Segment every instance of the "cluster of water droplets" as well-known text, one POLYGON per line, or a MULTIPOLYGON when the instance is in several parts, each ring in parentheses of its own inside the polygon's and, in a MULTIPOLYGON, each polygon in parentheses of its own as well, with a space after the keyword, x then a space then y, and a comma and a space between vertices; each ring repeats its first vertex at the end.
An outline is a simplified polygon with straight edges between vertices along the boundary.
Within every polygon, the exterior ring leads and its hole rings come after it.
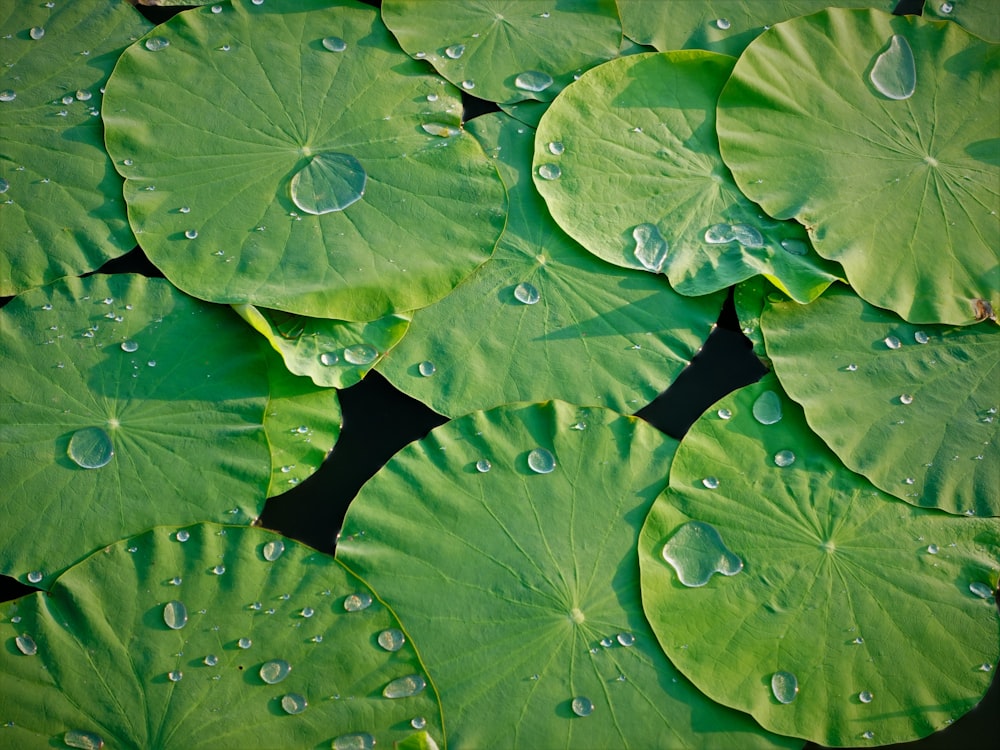
POLYGON ((717 223, 707 228, 703 236, 706 243, 716 245, 736 242, 747 249, 759 249, 765 246, 764 237, 758 229, 746 223, 717 223))

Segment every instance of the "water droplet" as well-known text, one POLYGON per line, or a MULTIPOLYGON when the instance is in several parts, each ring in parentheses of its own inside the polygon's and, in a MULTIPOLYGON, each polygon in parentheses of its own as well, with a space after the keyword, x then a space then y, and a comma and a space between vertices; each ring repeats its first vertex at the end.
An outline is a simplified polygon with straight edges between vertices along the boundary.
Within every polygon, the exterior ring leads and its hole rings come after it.
POLYGON ((445 55, 451 59, 457 59, 461 58, 465 51, 465 45, 459 44, 449 46, 445 50, 445 55))
POLYGON ((554 141, 547 144, 547 148, 550 153, 557 156, 563 154, 565 150, 564 144, 558 141, 554 141))
POLYGON ((862 691, 858 694, 858 700, 862 703, 867 704, 872 702, 873 696, 871 692, 866 690, 862 691))
POLYGON ((345 209, 363 197, 367 180, 367 174, 360 162, 352 155, 336 152, 324 152, 312 156, 307 164, 292 177, 290 184, 291 199, 300 210, 313 215, 320 215, 345 209))
POLYGON ((365 592, 360 592, 349 595, 345 599, 343 605, 345 610, 351 612, 360 611, 368 608, 373 602, 371 595, 365 592))
POLYGON ((739 223, 731 225, 731 231, 734 239, 742 246, 748 248, 761 248, 765 246, 765 242, 763 236, 756 228, 747 224, 739 223))
POLYGON ((188 615, 185 605, 180 601, 174 600, 167 603, 164 607, 162 615, 165 624, 171 629, 178 630, 184 627, 188 621, 188 615))
POLYGON ((396 679, 387 684, 383 691, 383 696, 392 699, 410 697, 418 694, 424 690, 427 684, 425 679, 421 676, 417 674, 413 674, 402 677, 396 679))
POLYGON ((858 367, 856 364, 852 363, 847 365, 845 369, 848 371, 852 372, 857 371, 858 367))
POLYGON ((801 240, 795 239, 785 239, 780 241, 781 247, 787 252, 793 255, 802 256, 808 255, 809 247, 807 243, 801 240))
POLYGON ((282 709, 287 713, 292 715, 302 713, 307 707, 307 701, 305 697, 297 693, 290 693, 282 697, 281 702, 282 709))
POLYGON ((624 632, 618 634, 616 638, 619 644, 625 647, 631 647, 636 642, 635 636, 631 633, 624 632))
POLYGON ((376 744, 376 740, 371 734, 365 733, 353 733, 336 737, 333 741, 332 746, 333 750, 373 750, 376 744))
POLYGON ((714 24, 718 29, 723 30, 727 30, 731 27, 731 23, 728 19, 724 18, 719 18, 715 20, 714 24))
POLYGON ((571 703, 571 708, 574 714, 580 717, 585 717, 591 715, 594 709, 594 705, 590 699, 584 696, 576 696, 571 703))
POLYGON ((128 353, 133 353, 139 348, 137 343, 132 340, 126 340, 120 344, 122 350, 128 353))
POLYGON ((983 663, 978 666, 978 671, 987 672, 991 672, 993 668, 993 665, 989 663, 983 663))
POLYGON ((41 571, 30 571, 26 576, 29 583, 36 584, 42 581, 44 577, 44 573, 41 571))
POLYGON ((929 544, 926 549, 927 553, 933 555, 938 554, 939 550, 938 545, 934 544, 929 544))
POLYGON ((735 237, 732 231, 732 227, 726 223, 719 223, 711 226, 706 229, 704 236, 704 241, 709 244, 724 244, 733 241, 735 237))
POLYGON ((178 586, 182 584, 183 580, 180 576, 176 576, 172 578, 167 582, 171 585, 178 586))
POLYGON ((796 457, 793 451, 785 449, 775 454, 773 459, 775 464, 780 467, 786 467, 795 462, 796 457))
POLYGON ((916 331, 914 334, 914 339, 916 343, 923 344, 927 344, 930 339, 929 335, 923 331, 916 331))
POLYGON ((168 679, 173 682, 179 682, 183 677, 183 672, 179 670, 173 670, 168 673, 168 679))
POLYGON ((69 730, 63 736, 63 742, 66 746, 83 750, 99 750, 104 747, 104 740, 99 734, 82 730, 69 730))
POLYGON ((185 238, 190 239, 194 239, 198 237, 198 231, 192 228, 185 231, 184 234, 185 238))
POLYGON ((211 8, 211 12, 214 14, 218 14, 222 12, 223 9, 221 5, 213 5, 211 8))
POLYGON ((492 467, 491 463, 488 459, 482 458, 477 461, 475 465, 478 472, 483 473, 489 472, 492 467))
POLYGON ((210 666, 216 666, 218 663, 218 658, 215 654, 206 655, 203 661, 205 665, 210 666))
POLYGON ((994 593, 993 589, 988 585, 979 581, 974 581, 969 584, 969 591, 978 597, 985 599, 993 598, 994 593))
POLYGON ((190 537, 190 533, 186 530, 180 530, 176 532, 175 537, 178 542, 186 542, 190 537))
POLYGON ((418 366, 418 371, 421 376, 426 377, 430 377, 434 375, 436 371, 436 367, 432 361, 424 360, 418 366))
POLYGON ((554 82, 552 76, 543 72, 532 70, 521 72, 516 78, 514 83, 515 87, 521 90, 532 92, 540 92, 550 87, 554 82))
POLYGON ((556 466, 556 461, 554 455, 546 449, 542 448, 536 448, 529 452, 527 459, 528 467, 534 472, 540 474, 547 474, 552 472, 556 466))
POLYGON ((461 128, 456 126, 433 122, 421 124, 421 128, 430 135, 442 137, 451 137, 461 134, 461 128))
POLYGON ((45 36, 45 29, 39 26, 35 26, 29 30, 29 34, 30 38, 34 40, 38 40, 45 36))
POLYGON ((656 226, 650 223, 642 223, 633 228, 632 234, 635 244, 633 255, 645 269, 659 273, 665 262, 669 249, 669 245, 656 226))
POLYGON ((426 96, 426 100, 429 102, 433 102, 437 101, 439 97, 437 93, 431 93, 426 96))
POLYGON ((470 79, 461 82, 461 87, 466 90, 470 90, 475 88, 475 82, 470 79))
POLYGON ((755 401, 752 408, 752 412, 755 419, 760 423, 766 425, 770 425, 779 422, 782 418, 782 408, 780 399, 776 392, 769 390, 762 393, 755 401))
POLYGON ((268 684, 277 684, 286 678, 289 674, 291 670, 291 666, 287 661, 280 659, 265 662, 260 668, 259 673, 261 680, 268 684))
POLYGON ((37 655, 37 645, 33 639, 28 634, 23 634, 15 637, 15 644, 18 650, 24 655, 37 655))
POLYGON ((514 297, 523 304, 528 305, 536 304, 540 299, 540 294, 536 287, 527 282, 521 282, 514 288, 514 297))
POLYGON ((219 564, 212 568, 211 572, 216 575, 223 575, 226 571, 225 565, 219 564))
POLYGON ((883 340, 887 348, 895 350, 900 348, 901 344, 900 340, 896 336, 890 335, 883 340))
POLYGON ((900 35, 893 35, 888 48, 877 56, 869 74, 870 81, 877 90, 889 99, 902 100, 910 98, 915 91, 916 79, 915 63, 911 48, 906 38, 900 35))
MULTIPOLYGON (((273 540, 264 544, 262 550, 262 554, 265 560, 272 562, 281 557, 285 550, 285 546, 283 540, 273 540)), ((282 467, 282 471, 285 471, 285 467, 282 467)))
POLYGON ((865 732, 860 736, 864 739, 873 739, 874 737, 874 732, 870 730, 865 732))
POLYGON ((908 477, 904 479, 904 484, 908 485, 912 485, 915 483, 915 479, 912 477, 908 477))
POLYGON ((16 92, 11 89, 7 89, 0 92, 0 102, 6 102, 13 101, 16 97, 16 92))
POLYGON ((720 419, 727 420, 731 418, 732 414, 731 410, 724 408, 719 409, 717 413, 720 419))
POLYGON ((405 637, 401 630, 394 629, 386 629, 378 634, 377 641, 380 646, 387 651, 394 652, 402 648, 405 642, 405 637))
POLYGON ((899 399, 900 403, 904 405, 910 405, 913 401, 913 396, 910 394, 900 394, 899 399))
POLYGON ((706 488, 711 489, 716 489, 719 485, 719 481, 717 477, 713 476, 709 476, 702 479, 702 483, 706 488))
POLYGON ((425 718, 421 716, 412 718, 410 722, 411 727, 415 729, 420 730, 425 728, 427 723, 425 718))
POLYGON ((600 640, 600 644, 604 649, 609 648, 613 645, 615 641, 610 637, 605 637, 600 640))
POLYGON ((105 466, 112 460, 114 453, 112 441, 106 432, 98 427, 88 427, 76 431, 72 436, 67 447, 67 455, 79 466, 86 469, 96 469, 105 466))
POLYGON ((939 7, 939 12, 946 15, 952 13, 954 9, 954 6, 952 2, 943 2, 939 7))
POLYGON ((718 531, 710 524, 698 521, 692 521, 684 524, 679 528, 663 547, 662 556, 675 570, 681 583, 690 587, 704 586, 716 572, 730 577, 740 572, 743 567, 743 561, 726 547, 718 531))
POLYGON ((151 51, 159 51, 164 49, 169 46, 170 42, 166 38, 160 37, 151 37, 145 41, 144 46, 151 51))
POLYGON ((74 102, 74 95, 67 95, 62 97, 61 101, 64 105, 68 105, 74 102))
POLYGON ((295 433, 300 434, 305 434, 309 432, 309 427, 305 425, 301 425, 291 431, 295 433))
POLYGON ((852 640, 852 644, 857 645, 861 645, 865 642, 864 641, 863 637, 859 636, 852 640))
POLYGON ((539 176, 546 180, 557 180, 561 175, 561 169, 558 165, 550 163, 539 165, 538 172, 539 176))
POLYGON ((781 704, 788 704, 794 701, 797 695, 799 688, 796 676, 790 672, 782 671, 778 671, 773 674, 771 680, 771 688, 774 696, 781 704))
POLYGON ((324 38, 323 38, 321 43, 324 48, 332 52, 342 52, 346 50, 347 46, 347 42, 342 38, 335 36, 329 36, 324 38))

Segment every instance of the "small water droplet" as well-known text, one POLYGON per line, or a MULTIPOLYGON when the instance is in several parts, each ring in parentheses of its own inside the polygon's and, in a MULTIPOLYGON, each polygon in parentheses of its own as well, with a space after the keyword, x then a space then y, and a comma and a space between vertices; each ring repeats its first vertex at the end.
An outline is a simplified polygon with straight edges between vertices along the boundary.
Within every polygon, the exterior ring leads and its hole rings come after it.
POLYGON ((186 530, 178 530, 175 535, 176 541, 181 542, 186 542, 190 537, 190 533, 186 530))
POLYGON ((631 647, 636 642, 635 636, 631 633, 624 632, 618 634, 616 638, 619 644, 625 647, 631 647))
POLYGON ((286 678, 289 674, 291 670, 291 666, 287 661, 280 659, 265 662, 260 668, 259 673, 261 680, 268 684, 277 684, 286 678))
POLYGON ((37 645, 31 636, 25 634, 15 636, 15 644, 17 648, 23 655, 27 655, 29 656, 37 654, 37 645))
POLYGON ((669 245, 655 224, 643 223, 633 227, 632 236, 635 242, 633 254, 637 261, 647 270, 659 273, 664 265, 669 249, 669 245))
POLYGON ((159 51, 168 47, 170 43, 166 38, 160 37, 151 37, 145 41, 144 46, 151 51, 159 51))
POLYGON ((367 181, 367 174, 364 168, 356 158, 348 154, 336 152, 323 152, 310 157, 308 163, 293 176, 290 182, 290 191, 291 199, 299 209, 314 216, 343 210, 363 198, 367 181))
POLYGON ((184 234, 185 238, 190 239, 194 239, 198 237, 198 231, 192 228, 185 231, 184 234))
POLYGON ((350 364, 358 366, 362 366, 370 364, 378 357, 378 351, 373 347, 367 344, 357 344, 345 348, 343 352, 343 359, 350 364))
POLYGON ((170 579, 168 583, 171 585, 177 586, 181 585, 183 581, 182 577, 178 576, 174 576, 174 577, 170 579))
POLYGON ((425 728, 427 723, 425 718, 421 716, 418 716, 411 719, 410 723, 411 727, 415 729, 420 730, 425 728))
POLYGON ((366 609, 372 604, 373 600, 370 594, 363 592, 357 592, 346 597, 343 603, 344 609, 349 612, 354 612, 366 609))
POLYGON ((980 581, 974 581, 969 584, 969 591, 976 596, 985 599, 993 598, 994 592, 990 586, 980 581))
POLYGON ((205 665, 210 666, 216 666, 218 663, 218 658, 215 654, 210 654, 205 656, 203 661, 205 665))
POLYGON ((939 550, 938 545, 934 544, 929 544, 926 549, 927 553, 933 555, 938 554, 939 550))
POLYGON ((605 637, 600 640, 600 644, 603 648, 607 649, 614 645, 615 641, 610 637, 605 637))
POLYGON ((893 35, 888 48, 877 56, 869 74, 869 78, 875 89, 888 98, 894 100, 904 100, 910 98, 915 91, 916 79, 915 63, 911 48, 906 38, 900 35, 893 35))
POLYGON ((718 478, 714 476, 709 476, 702 479, 702 485, 709 489, 714 489, 718 488, 719 484, 718 478))
POLYGON ((13 101, 16 97, 16 92, 11 89, 8 89, 0 91, 0 102, 8 102, 13 101))
POLYGON ((782 420, 782 408, 780 398, 776 392, 769 390, 760 394, 753 404, 752 411, 754 418, 760 423, 764 425, 772 425, 782 420))
POLYGON ((772 675, 771 682, 772 693, 777 701, 783 704, 788 704, 794 701, 798 693, 799 688, 796 676, 790 672, 784 671, 777 671, 772 675))
POLYGON ((552 141, 547 144, 547 148, 550 153, 557 156, 563 154, 565 150, 564 143, 557 141, 552 141))
POLYGON ((780 467, 787 467, 794 463, 796 459, 794 452, 786 449, 778 452, 774 455, 773 460, 776 465, 780 467))
POLYGON ((546 180, 555 180, 561 177, 561 169, 558 165, 550 163, 546 163, 539 166, 538 171, 539 176, 546 180))
POLYGON ((482 458, 477 461, 475 465, 478 472, 483 473, 489 472, 492 467, 491 463, 488 459, 482 458))
POLYGON ((727 30, 731 27, 731 23, 728 19, 724 18, 719 18, 714 21, 714 25, 721 30, 727 30))
POLYGON ((529 452, 527 459, 528 467, 534 472, 540 474, 547 474, 552 472, 556 467, 556 461, 554 455, 546 449, 542 448, 536 448, 529 452))
POLYGON ((218 14, 222 12, 223 9, 221 5, 213 5, 211 8, 211 12, 214 14, 218 14))
POLYGON ((858 367, 856 364, 852 363, 846 366, 845 370, 851 372, 857 371, 858 367))
POLYGON ((330 36, 323 38, 321 44, 327 50, 333 52, 344 52, 347 48, 347 42, 342 38, 335 36, 330 36))
POLYGON ((916 343, 923 344, 927 344, 930 339, 929 335, 923 331, 916 331, 914 334, 914 339, 916 343))
MULTIPOLYGON (((273 540, 264 544, 262 550, 262 554, 265 560, 272 562, 281 557, 285 550, 285 546, 283 540, 273 540)), ((282 471, 285 471, 285 467, 282 467, 282 471)))
POLYGON ((44 577, 43 571, 30 571, 26 576, 29 583, 36 584, 42 581, 44 577))
POLYGON ((184 627, 188 621, 188 614, 185 605, 180 601, 174 600, 167 603, 164 607, 162 615, 165 624, 171 629, 178 630, 184 627))
POLYGON ((216 575, 223 575, 226 571, 225 565, 219 564, 212 568, 211 572, 216 575))
POLYGON ((954 4, 951 2, 944 2, 938 7, 941 14, 947 15, 952 13, 954 9, 954 4))
POLYGON ((576 696, 571 703, 571 708, 574 714, 580 717, 585 717, 591 715, 594 709, 594 705, 590 699, 584 696, 576 696))
POLYGON ((885 338, 884 342, 887 348, 895 350, 900 348, 901 344, 900 340, 896 337, 891 335, 885 338))
POLYGON ((292 715, 301 713, 306 709, 308 704, 306 698, 300 694, 296 693, 290 693, 282 697, 281 702, 282 709, 287 713, 292 715))
POLYGON ((662 556, 675 570, 681 583, 690 587, 704 586, 716 572, 730 577, 740 572, 743 567, 743 561, 726 547, 717 529, 709 524, 698 521, 691 521, 682 525, 666 543, 662 550, 662 556))
POLYGON ((514 83, 515 87, 523 91, 536 92, 540 92, 545 90, 553 84, 554 80, 551 75, 540 71, 531 70, 520 73, 516 78, 514 83))
POLYGON ((418 368, 417 368, 420 375, 424 377, 432 377, 436 372, 436 367, 433 362, 426 360, 419 363, 418 368))
POLYGON ((45 29, 39 26, 35 26, 29 30, 29 34, 30 38, 34 40, 38 40, 44 37, 45 33, 45 29))
POLYGON ((910 405, 913 401, 913 396, 910 394, 901 394, 899 397, 899 402, 904 405, 910 405))
POLYGON ((866 690, 862 691, 858 694, 858 700, 862 703, 867 704, 872 702, 873 696, 871 692, 866 690))
POLYGON ((128 353, 133 353, 139 348, 137 343, 132 340, 126 340, 120 344, 122 350, 128 353))
POLYGON ((114 455, 113 443, 107 433, 99 427, 88 427, 76 431, 72 436, 67 447, 67 454, 79 467, 87 469, 96 469, 107 465, 112 459, 114 455))
POLYGON ((396 679, 387 684, 382 693, 384 697, 391 699, 410 697, 418 694, 424 690, 427 684, 425 679, 421 676, 417 674, 413 674, 402 677, 396 679))
POLYGON ((809 247, 807 243, 801 240, 792 238, 794 239, 785 239, 780 241, 781 247, 787 252, 793 255, 802 256, 808 255, 809 247))
POLYGON ((461 128, 456 126, 434 122, 424 123, 420 126, 424 131, 431 135, 442 137, 451 137, 461 134, 461 128))
POLYGON ((857 645, 861 645, 865 642, 864 641, 863 637, 859 636, 852 640, 852 644, 857 645))
POLYGON ((720 419, 727 420, 731 418, 732 414, 731 410, 724 408, 718 410, 717 414, 720 419))
POLYGON ((168 679, 172 682, 179 682, 183 677, 183 672, 179 670, 175 670, 168 672, 168 679))
POLYGON ((426 96, 426 100, 429 102, 434 102, 438 100, 439 98, 438 94, 435 93, 431 93, 426 96))
POLYGON ((475 88, 475 82, 470 79, 461 82, 461 87, 466 90, 471 90, 475 88))
POLYGON ((537 288, 529 282, 521 282, 515 288, 513 293, 515 298, 524 305, 535 305, 540 299, 540 294, 537 288))
POLYGON ((874 732, 870 730, 865 732, 860 736, 864 739, 873 739, 874 737, 874 732))
POLYGON ((237 644, 240 649, 249 649, 252 645, 252 640, 247 637, 243 637, 238 640, 237 644))
POLYGON ((402 648, 406 640, 404 634, 398 629, 386 629, 378 634, 377 641, 380 646, 387 651, 394 652, 402 648))
POLYGON ((977 667, 978 671, 987 672, 991 672, 993 668, 992 664, 983 662, 985 663, 980 664, 978 668, 977 667))
POLYGON ((99 734, 92 732, 81 730, 69 730, 63 736, 63 742, 66 746, 83 750, 101 750, 104 746, 104 740, 99 734))
POLYGON ((445 55, 451 59, 460 59, 464 53, 466 48, 465 45, 459 44, 449 46, 445 50, 445 55))
POLYGON ((915 484, 915 479, 912 477, 908 477, 904 479, 904 484, 908 485, 912 485, 915 484))
POLYGON ((304 618, 311 618, 315 613, 314 609, 310 607, 304 607, 300 612, 300 616, 304 618))
POLYGON ((333 750, 373 750, 376 744, 376 740, 370 733, 355 733, 339 736, 334 739, 332 745, 333 750))

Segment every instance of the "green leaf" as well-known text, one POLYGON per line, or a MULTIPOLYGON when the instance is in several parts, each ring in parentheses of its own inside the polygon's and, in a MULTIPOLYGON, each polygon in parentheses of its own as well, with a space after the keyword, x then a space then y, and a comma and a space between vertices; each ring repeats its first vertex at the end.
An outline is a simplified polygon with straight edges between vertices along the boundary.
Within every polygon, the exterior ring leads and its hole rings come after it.
POLYGON ((953 0, 929 0, 924 4, 923 17, 935 20, 941 19, 954 21, 978 36, 992 42, 1000 42, 1000 15, 996 11, 995 3, 991 0, 961 0, 957 3, 953 0))
POLYGON ((911 506, 880 493, 862 477, 847 471, 807 426, 799 408, 784 396, 772 375, 717 402, 732 415, 724 420, 713 408, 694 425, 679 447, 671 471, 669 489, 655 501, 638 542, 644 610, 670 660, 711 698, 749 713, 765 728, 830 746, 862 747, 914 740, 943 727, 976 705, 988 689, 1000 650, 998 613, 993 598, 1000 567, 1000 528, 994 520, 964 518, 911 506), (663 548, 683 572, 722 568, 730 575, 712 575, 703 586, 683 585, 663 548), (762 425, 753 414, 763 415, 759 400, 767 392, 780 407, 780 421, 762 425), (786 682, 771 689, 775 673, 794 675, 797 693, 786 682), (713 545, 705 525, 722 539, 713 545), (743 563, 739 570, 729 553, 743 563))
POLYGON ((554 102, 541 120, 535 142, 534 181, 558 224, 589 251, 615 265, 666 274, 675 290, 688 296, 711 293, 758 274, 766 274, 798 301, 810 301, 835 279, 840 271, 810 250, 804 229, 794 222, 775 222, 739 192, 720 156, 714 128, 716 100, 735 62, 732 58, 701 51, 637 54, 606 63, 583 75, 554 102), (547 146, 551 142, 563 143, 564 152, 553 155, 547 146))
POLYGON ((383 698, 383 689, 396 678, 426 674, 401 623, 367 586, 330 557, 260 529, 203 524, 183 529, 160 527, 105 548, 64 573, 47 594, 41 592, 4 605, 0 636, 8 647, 0 651, 0 671, 5 687, 0 698, 5 743, 22 749, 64 746, 66 732, 88 732, 114 748, 329 747, 338 736, 365 733, 388 746, 411 733, 410 718, 423 717, 431 737, 443 737, 440 708, 432 685, 411 697, 393 699, 383 698), (406 640, 394 652, 379 645, 387 630, 406 640), (372 603, 364 610, 346 611, 345 602, 355 594, 372 603), (37 652, 29 655, 14 646, 27 635, 37 652))
POLYGON ((456 3, 445 0, 383 0, 382 17, 402 48, 415 57, 430 62, 442 76, 479 98, 504 103, 526 100, 550 101, 577 73, 617 56, 622 40, 621 25, 614 0, 502 0, 466 0, 456 3))
POLYGON ((344 388, 359 382, 406 333, 410 320, 410 314, 389 315, 371 322, 354 323, 346 321, 311 318, 273 310, 259 309, 250 305, 236 305, 236 312, 255 328, 283 358, 286 366, 292 373, 310 377, 317 385, 344 388))
POLYGON ((12 295, 66 276, 94 270, 134 246, 135 241, 127 221, 120 180, 104 148, 101 118, 102 90, 121 51, 151 26, 128 3, 99 0, 78 0, 50 4, 39 2, 8 2, 0 10, 0 21, 4 66, 0 68, 0 116, 4 120, 0 141, 0 231, 4 237, 0 260, 0 296, 12 295))
POLYGON ((949 512, 991 516, 1000 515, 1000 393, 1000 328, 988 321, 972 327, 910 325, 894 314, 868 305, 847 288, 837 287, 806 308, 790 302, 769 304, 760 321, 774 370, 790 396, 804 408, 808 422, 849 468, 862 474, 882 490, 915 505, 940 508, 949 512))
POLYGON ((371 7, 348 1, 295 0, 257 5, 236 0, 216 14, 208 6, 180 13, 123 54, 109 82, 104 112, 108 149, 124 177, 130 219, 149 258, 181 289, 210 301, 251 304, 317 317, 368 322, 393 312, 411 310, 438 300, 491 254, 506 212, 503 185, 476 141, 460 130, 461 104, 458 92, 399 50, 371 7), (422 127, 452 127, 457 133, 442 139, 422 127))
POLYGON ((702 49, 725 54, 738 56, 755 37, 775 23, 831 7, 853 7, 866 6, 879 8, 887 12, 893 11, 899 0, 767 0, 714 0, 659 2, 644 0, 617 0, 626 36, 641 44, 650 45, 660 51, 680 49, 702 49))
POLYGON ((22 294, 0 310, 0 356, 5 373, 0 383, 0 476, 4 476, 3 510, 5 522, 0 529, 0 570, 25 582, 28 572, 42 572, 37 583, 46 588, 57 573, 101 545, 160 523, 186 523, 223 518, 245 522, 258 517, 272 469, 263 424, 268 388, 262 344, 230 310, 203 304, 175 291, 166 281, 131 275, 74 277, 22 294))
POLYGON ((797 219, 808 227, 817 253, 842 263, 849 282, 864 299, 916 323, 970 324, 989 316, 1000 304, 1000 271, 995 254, 1000 241, 1000 167, 996 158, 1000 128, 1000 49, 951 24, 931 23, 916 17, 895 17, 874 11, 832 9, 775 26, 752 43, 737 64, 719 100, 718 129, 723 155, 741 189, 774 217, 797 219))
POLYGON ((714 742, 731 747, 795 746, 792 742, 766 735, 749 719, 706 700, 676 673, 657 645, 641 613, 635 552, 638 530, 654 497, 661 489, 676 443, 639 420, 599 408, 585 409, 557 401, 534 405, 519 404, 472 414, 438 428, 426 438, 403 449, 363 488, 348 510, 336 555, 378 590, 405 621, 439 690, 452 747, 685 747, 703 744, 698 732, 710 728, 714 742))
POLYGON ((510 193, 510 217, 494 256, 441 302, 417 312, 408 334, 377 368, 395 385, 440 413, 454 416, 504 403, 553 398, 635 412, 666 388, 700 348, 718 317, 722 301, 719 294, 692 301, 675 293, 664 280, 639 271, 621 269, 595 258, 562 232, 549 215, 530 178, 533 129, 500 113, 477 118, 467 125, 489 151, 497 155, 497 165, 510 193))

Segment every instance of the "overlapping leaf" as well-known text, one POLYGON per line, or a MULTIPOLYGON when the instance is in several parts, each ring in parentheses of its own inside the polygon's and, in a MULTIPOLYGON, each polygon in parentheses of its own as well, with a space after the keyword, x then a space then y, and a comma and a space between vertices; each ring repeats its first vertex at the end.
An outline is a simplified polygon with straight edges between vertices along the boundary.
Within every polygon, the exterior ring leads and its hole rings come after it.
POLYGON ((923 11, 924 17, 930 19, 942 19, 956 22, 978 36, 992 42, 1000 42, 1000 15, 996 11, 996 6, 991 0, 926 0, 923 11))

